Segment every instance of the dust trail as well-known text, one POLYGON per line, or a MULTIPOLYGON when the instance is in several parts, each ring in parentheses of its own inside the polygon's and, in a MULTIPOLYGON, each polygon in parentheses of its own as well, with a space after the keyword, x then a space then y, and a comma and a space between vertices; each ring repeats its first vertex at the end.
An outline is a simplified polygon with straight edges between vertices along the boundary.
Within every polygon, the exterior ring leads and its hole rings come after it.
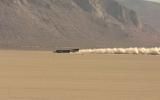
POLYGON ((160 55, 160 47, 148 48, 139 48, 136 47, 132 48, 108 48, 94 49, 83 49, 78 52, 78 53, 83 54, 89 54, 87 53, 91 54, 93 53, 100 54, 135 54, 140 55, 138 54, 145 55, 160 55))

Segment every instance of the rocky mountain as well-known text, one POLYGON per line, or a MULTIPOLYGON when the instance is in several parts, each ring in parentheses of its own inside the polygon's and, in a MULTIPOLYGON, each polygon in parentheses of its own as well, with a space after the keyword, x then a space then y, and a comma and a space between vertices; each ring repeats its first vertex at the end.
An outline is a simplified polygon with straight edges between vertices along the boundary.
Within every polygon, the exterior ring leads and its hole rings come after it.
POLYGON ((160 32, 160 28, 159 30, 160 24, 160 19, 159 21, 160 15, 160 0, 116 0, 118 1, 123 5, 124 5, 131 9, 134 9, 142 20, 144 21, 142 22, 149 24, 153 27, 160 32))
POLYGON ((17 49, 52 49, 56 47, 75 47, 86 48, 109 47, 116 47, 151 46, 158 46, 160 37, 158 33, 148 25, 144 24, 139 18, 136 13, 136 12, 123 6, 115 0, 0 0, 0 48, 17 49))

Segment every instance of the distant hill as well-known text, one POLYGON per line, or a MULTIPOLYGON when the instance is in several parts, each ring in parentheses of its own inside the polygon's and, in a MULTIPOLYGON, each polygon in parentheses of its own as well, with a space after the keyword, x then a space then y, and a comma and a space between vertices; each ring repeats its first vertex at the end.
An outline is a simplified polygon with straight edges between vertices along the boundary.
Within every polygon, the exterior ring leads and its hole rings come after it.
POLYGON ((127 8, 114 0, 0 0, 0 48, 17 49, 52 49, 56 47, 75 47, 86 48, 109 47, 116 47, 151 46, 159 46, 159 42, 160 38, 159 34, 152 28, 148 25, 144 24, 144 22, 140 20, 135 11, 127 8))
POLYGON ((145 23, 149 24, 157 30, 160 31, 159 26, 160 28, 160 19, 159 21, 160 15, 160 0, 116 0, 118 1, 122 4, 126 6, 131 9, 134 9, 145 23))

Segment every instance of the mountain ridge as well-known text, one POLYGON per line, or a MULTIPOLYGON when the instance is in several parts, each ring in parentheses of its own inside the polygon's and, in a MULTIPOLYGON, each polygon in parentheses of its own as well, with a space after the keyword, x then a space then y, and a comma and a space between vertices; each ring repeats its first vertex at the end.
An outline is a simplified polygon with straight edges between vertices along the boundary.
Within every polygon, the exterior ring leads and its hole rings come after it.
POLYGON ((31 49, 52 49, 56 47, 74 47, 87 48, 110 47, 118 47, 141 46, 156 46, 160 43, 158 42, 159 37, 154 30, 150 30, 150 27, 146 28, 140 20, 137 15, 136 12, 123 6, 116 1, 112 0, 36 0, 0 0, 0 12, 1 16, 0 17, 0 47, 3 48, 31 49))
POLYGON ((155 2, 150 2, 153 0, 117 0, 118 2, 127 7, 136 11, 139 16, 144 23, 148 24, 153 27, 155 27, 153 28, 160 32, 160 28, 159 30, 160 24, 160 20, 159 22, 160 14, 160 4, 155 2))

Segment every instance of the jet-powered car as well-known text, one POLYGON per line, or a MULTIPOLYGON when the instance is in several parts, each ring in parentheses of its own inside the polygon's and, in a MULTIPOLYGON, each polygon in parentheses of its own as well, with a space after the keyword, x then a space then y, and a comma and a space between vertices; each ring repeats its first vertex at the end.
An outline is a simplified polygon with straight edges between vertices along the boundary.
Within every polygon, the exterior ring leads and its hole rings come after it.
POLYGON ((53 52, 58 53, 72 53, 79 52, 79 48, 64 48, 66 49, 62 48, 64 49, 58 49, 53 52))

